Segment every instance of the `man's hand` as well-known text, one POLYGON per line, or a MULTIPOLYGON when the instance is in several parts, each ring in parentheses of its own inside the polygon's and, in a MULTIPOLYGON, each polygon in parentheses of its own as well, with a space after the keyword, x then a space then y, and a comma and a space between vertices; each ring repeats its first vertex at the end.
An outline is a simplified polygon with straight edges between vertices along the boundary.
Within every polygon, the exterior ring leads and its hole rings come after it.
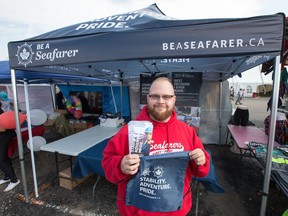
POLYGON ((129 154, 125 156, 124 156, 121 161, 121 171, 126 174, 133 175, 136 173, 137 173, 140 163, 140 160, 139 155, 135 154, 129 154))
POLYGON ((206 161, 206 158, 204 153, 202 149, 198 148, 190 152, 189 153, 190 160, 195 160, 193 161, 197 164, 195 165, 204 165, 206 161))

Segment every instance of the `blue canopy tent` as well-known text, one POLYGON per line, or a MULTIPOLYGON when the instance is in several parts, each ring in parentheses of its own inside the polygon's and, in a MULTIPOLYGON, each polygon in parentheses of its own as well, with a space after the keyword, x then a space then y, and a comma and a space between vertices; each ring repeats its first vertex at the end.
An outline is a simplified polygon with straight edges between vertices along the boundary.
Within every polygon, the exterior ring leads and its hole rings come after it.
MULTIPOLYGON (((84 84, 82 83, 89 84, 94 84, 96 83, 107 84, 111 83, 111 81, 107 79, 96 78, 87 76, 88 77, 85 77, 77 75, 69 75, 57 73, 53 74, 54 73, 47 73, 45 70, 36 72, 35 71, 23 70, 17 70, 16 75, 16 81, 19 83, 23 83, 25 79, 31 83, 52 83, 50 84, 57 83, 71 83, 75 84, 79 83, 84 84)), ((7 84, 11 83, 11 75, 9 61, 0 61, 0 83, 3 84, 7 84)))
MULTIPOLYGON (((167 16, 154 4, 148 7, 138 10, 81 23, 69 26, 21 41, 11 42, 8 45, 10 65, 12 69, 12 75, 15 75, 14 69, 38 71, 44 70, 48 73, 56 73, 104 78, 122 83, 138 79, 141 73, 153 74, 158 73, 183 72, 203 72, 203 80, 213 80, 221 83, 229 78, 270 60, 275 59, 274 89, 273 98, 278 98, 278 90, 280 77, 279 64, 283 46, 285 15, 280 13, 279 14, 238 19, 177 20, 167 16)), ((272 104, 268 157, 264 185, 264 194, 268 191, 271 168, 271 151, 276 120, 276 114, 277 100, 272 104)), ((263 196, 263 202, 265 206, 267 197, 263 196)), ((265 208, 261 211, 265 213, 265 208)))
MULTIPOLYGON (((69 95, 69 91, 89 91, 93 92, 99 91, 103 93, 103 112, 109 112, 116 113, 118 109, 120 111, 121 104, 121 100, 115 100, 116 106, 114 106, 113 101, 112 90, 115 97, 115 98, 119 98, 122 90, 123 110, 122 116, 130 116, 129 95, 127 86, 123 86, 121 92, 118 82, 111 83, 111 81, 107 79, 84 76, 66 74, 54 73, 48 73, 45 71, 37 71, 17 70, 16 75, 16 81, 20 84, 26 82, 30 84, 41 84, 45 83, 50 84, 56 84, 60 87, 64 94, 68 99, 69 95), (111 85, 113 87, 111 92, 111 85)), ((11 84, 11 76, 9 64, 9 61, 0 61, 0 84, 11 84)))
MULTIPOLYGON (((81 91, 102 92, 103 102, 102 106, 104 112, 111 112, 116 113, 118 108, 122 106, 121 102, 124 101, 124 109, 123 116, 130 116, 129 97, 128 90, 127 86, 122 87, 122 89, 118 86, 112 86, 110 80, 99 78, 78 76, 78 75, 57 74, 42 72, 43 71, 37 72, 33 71, 33 72, 25 70, 17 70, 16 75, 16 82, 20 84, 24 84, 25 100, 26 102, 29 101, 26 105, 27 116, 29 121, 30 106, 30 102, 28 95, 28 84, 51 84, 51 93, 54 93, 53 84, 57 84, 57 85, 63 92, 67 99, 69 96, 69 91, 81 91), (121 92, 123 95, 119 96, 121 92), (119 98, 116 101, 115 98, 119 98), (122 100, 119 99, 121 96, 122 100)), ((11 74, 9 65, 9 61, 0 61, 0 84, 11 84, 11 74)), ((34 154, 31 154, 32 165, 34 180, 36 198, 38 195, 35 165, 34 154)), ((23 151, 22 148, 22 143, 19 136, 18 141, 18 147, 19 151, 23 151)), ((29 139, 32 140, 32 131, 29 135, 29 139)), ((29 131, 31 131, 31 127, 32 126, 28 125, 29 131)), ((55 108, 55 102, 53 102, 54 110, 55 108)), ((16 96, 17 100, 13 100, 18 102, 18 97, 16 96)), ((45 95, 49 93, 45 91, 45 95)), ((53 96, 53 101, 56 99, 53 96)), ((19 154, 19 158, 22 156, 19 154)))

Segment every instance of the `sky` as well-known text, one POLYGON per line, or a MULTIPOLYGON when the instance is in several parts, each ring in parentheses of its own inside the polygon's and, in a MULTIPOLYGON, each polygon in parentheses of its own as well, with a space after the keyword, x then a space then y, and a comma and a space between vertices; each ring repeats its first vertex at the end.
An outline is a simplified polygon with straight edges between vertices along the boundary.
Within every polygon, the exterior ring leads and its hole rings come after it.
MULTIPOLYGON (((22 40, 32 37, 60 28, 70 25, 108 16, 144 8, 152 4, 156 3, 162 12, 168 16, 178 19, 195 19, 218 18, 240 18, 274 14, 280 12, 284 13, 288 17, 288 7, 287 0, 215 0, 177 0, 117 0, 51 0, 47 1, 35 0, 10 0, 8 1, 0 1, 0 60, 8 60, 8 55, 7 46, 8 42, 22 40)), ((262 78, 265 83, 272 82, 271 76, 260 75, 260 66, 249 71, 242 73, 242 78, 234 77, 232 82, 262 82, 262 78)))

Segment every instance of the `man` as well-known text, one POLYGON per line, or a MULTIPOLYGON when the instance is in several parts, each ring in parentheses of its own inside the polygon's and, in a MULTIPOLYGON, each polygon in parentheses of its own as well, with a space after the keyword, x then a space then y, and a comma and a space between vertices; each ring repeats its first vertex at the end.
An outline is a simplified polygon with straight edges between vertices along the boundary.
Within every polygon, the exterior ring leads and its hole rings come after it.
POLYGON ((241 106, 242 102, 241 104, 242 94, 242 89, 240 88, 237 93, 237 98, 235 104, 236 105, 238 105, 238 102, 241 106))
POLYGON ((234 100, 234 87, 232 85, 230 88, 230 99, 233 100, 234 100))
POLYGON ((184 117, 185 123, 189 126, 193 126, 192 121, 192 116, 189 115, 184 117))
POLYGON ((153 131, 151 127, 148 127, 145 131, 145 141, 142 146, 141 150, 141 154, 145 155, 149 155, 150 149, 151 142, 152 144, 153 142, 152 137, 152 133, 153 131))
POLYGON ((160 77, 153 81, 147 96, 147 104, 138 115, 137 120, 147 120, 153 123, 153 143, 150 148, 150 155, 180 151, 189 151, 190 161, 185 174, 183 194, 183 201, 182 208, 176 211, 170 212, 150 212, 139 209, 133 206, 127 206, 125 202, 126 194, 126 187, 130 177, 138 172, 140 160, 139 155, 133 154, 129 154, 128 143, 128 127, 124 126, 108 143, 103 153, 104 157, 102 163, 105 173, 106 179, 113 183, 118 184, 117 204, 120 214, 125 216, 146 215, 152 216, 157 215, 172 215, 183 216, 188 214, 192 206, 192 200, 190 188, 190 184, 193 176, 202 177, 206 176, 209 171, 209 154, 205 151, 201 141, 197 136, 194 129, 176 118, 176 113, 174 109, 176 98, 172 83, 166 77, 160 77), (164 142, 168 145, 163 145, 164 142))

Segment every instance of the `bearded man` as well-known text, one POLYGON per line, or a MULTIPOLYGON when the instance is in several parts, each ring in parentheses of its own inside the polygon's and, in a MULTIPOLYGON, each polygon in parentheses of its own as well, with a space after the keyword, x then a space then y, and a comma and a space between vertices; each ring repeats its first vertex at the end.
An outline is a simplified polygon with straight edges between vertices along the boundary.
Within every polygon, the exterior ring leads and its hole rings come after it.
POLYGON ((170 80, 165 77, 159 77, 153 81, 147 96, 147 105, 141 111, 135 120, 144 121, 150 121, 153 125, 153 142, 150 146, 150 150, 149 155, 164 154, 182 151, 188 151, 190 160, 185 173, 183 193, 183 203, 181 208, 175 211, 170 212, 152 211, 147 211, 126 204, 126 187, 130 177, 136 174, 139 168, 141 157, 137 154, 129 154, 128 135, 128 125, 122 127, 119 131, 108 143, 103 153, 102 165, 105 172, 106 179, 111 182, 118 185, 117 202, 119 213, 126 216, 133 216, 137 215, 146 216, 158 216, 171 215, 184 216, 188 214, 192 206, 192 200, 190 184, 193 176, 199 177, 203 177, 207 175, 209 171, 210 159, 209 154, 205 151, 202 143, 200 139, 197 135, 194 129, 176 118, 176 113, 174 110, 176 99, 173 86, 170 80))

